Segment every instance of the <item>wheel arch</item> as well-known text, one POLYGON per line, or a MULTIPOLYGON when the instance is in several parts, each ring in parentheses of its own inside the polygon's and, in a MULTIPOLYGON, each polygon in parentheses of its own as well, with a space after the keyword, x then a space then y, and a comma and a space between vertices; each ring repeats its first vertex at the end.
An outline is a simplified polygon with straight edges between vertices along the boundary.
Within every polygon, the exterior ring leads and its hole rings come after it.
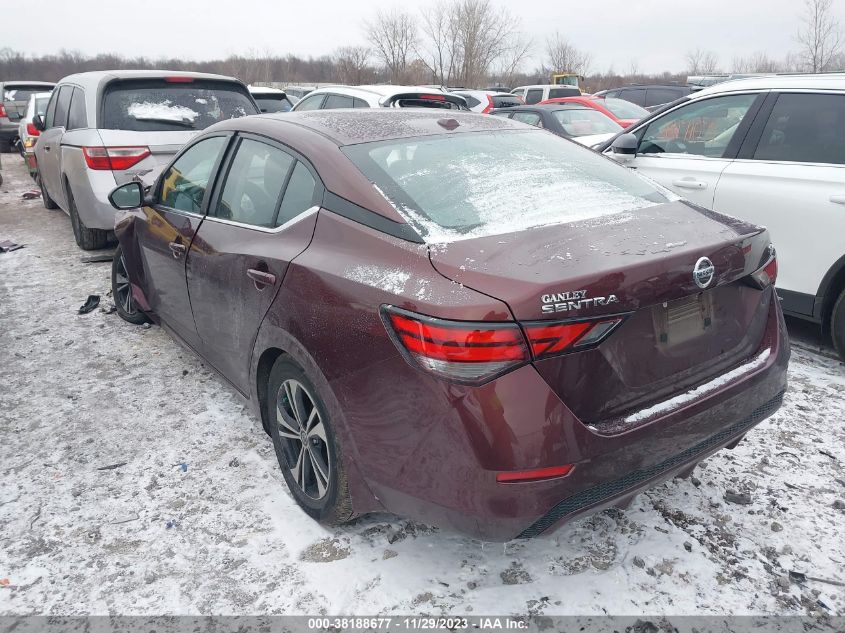
POLYGON ((814 306, 814 316, 820 320, 825 333, 829 333, 830 320, 835 303, 842 291, 845 290, 845 254, 832 265, 823 278, 816 295, 814 306))

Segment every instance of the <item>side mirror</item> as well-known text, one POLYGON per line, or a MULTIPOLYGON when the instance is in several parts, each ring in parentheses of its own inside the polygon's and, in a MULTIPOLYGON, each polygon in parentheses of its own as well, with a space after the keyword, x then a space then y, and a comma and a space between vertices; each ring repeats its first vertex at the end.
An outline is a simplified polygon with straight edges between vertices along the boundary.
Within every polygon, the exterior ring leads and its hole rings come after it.
POLYGON ((123 184, 117 187, 109 194, 108 199, 114 208, 120 210, 127 210, 137 208, 143 205, 144 201, 144 193, 142 184, 136 181, 123 184))
POLYGON ((617 160, 624 161, 630 160, 636 156, 639 143, 639 139, 633 134, 627 132, 616 137, 611 144, 611 149, 613 157, 617 160))
POLYGON ((46 128, 44 120, 42 115, 37 114, 33 117, 32 122, 34 126, 39 132, 43 132, 46 128))

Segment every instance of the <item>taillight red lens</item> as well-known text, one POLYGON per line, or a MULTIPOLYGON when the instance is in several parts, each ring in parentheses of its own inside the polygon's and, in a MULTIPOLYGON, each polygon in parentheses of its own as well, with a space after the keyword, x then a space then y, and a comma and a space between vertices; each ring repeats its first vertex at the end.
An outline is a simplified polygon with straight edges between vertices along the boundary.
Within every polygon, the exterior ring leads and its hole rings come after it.
POLYGON ((382 312, 384 321, 396 344, 410 362, 436 375, 464 384, 480 384, 531 360, 530 355, 519 327, 516 323, 450 321, 419 315, 386 305, 382 312))
POLYGON ((778 266, 776 254, 774 247, 770 246, 769 249, 770 257, 764 265, 756 271, 748 276, 748 278, 752 285, 760 289, 764 289, 770 285, 774 285, 776 281, 778 273, 778 266))
POLYGON ((0 104, 0 117, 7 117, 7 113, 5 107, 1 102, 0 104))
POLYGON ((523 328, 526 334, 534 359, 537 360, 598 344, 608 336, 622 321, 623 317, 614 317, 609 319, 587 321, 554 323, 542 322, 523 323, 523 328))
POLYGON ((494 101, 491 95, 487 95, 488 103, 488 104, 481 113, 489 113, 494 107, 494 101))
POLYGON ((26 131, 29 136, 39 136, 40 134, 39 130, 37 130, 33 123, 27 123, 26 126, 26 131))
POLYGON ((94 170, 111 170, 118 171, 128 169, 150 155, 149 147, 139 146, 125 146, 123 147, 82 147, 83 152, 88 168, 94 170))
POLYGON ((510 471, 497 473, 496 478, 497 482, 502 483, 524 483, 561 477, 568 475, 574 467, 571 463, 566 465, 544 468, 520 471, 510 471))

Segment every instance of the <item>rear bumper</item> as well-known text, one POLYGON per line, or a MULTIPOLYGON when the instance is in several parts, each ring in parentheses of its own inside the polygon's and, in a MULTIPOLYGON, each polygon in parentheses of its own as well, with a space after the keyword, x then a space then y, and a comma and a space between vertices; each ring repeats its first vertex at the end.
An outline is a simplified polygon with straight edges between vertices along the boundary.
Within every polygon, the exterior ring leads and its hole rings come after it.
MULTIPOLYGON (((623 503, 642 490, 687 471, 709 455, 733 443, 779 408, 786 388, 789 349, 778 301, 772 301, 767 326, 757 354, 770 350, 764 365, 662 416, 616 433, 599 432, 582 423, 531 366, 523 367, 480 388, 461 388, 436 382, 404 365, 389 363, 368 375, 367 381, 380 380, 401 392, 412 410, 403 415, 392 409, 389 417, 352 431, 359 452, 357 465, 381 506, 390 511, 494 541, 537 536, 578 516, 623 503), (540 482, 503 484, 496 481, 496 472, 557 466, 574 463, 574 469, 565 477, 540 482)), ((348 425, 355 427, 356 406, 350 401, 343 403, 348 425)), ((334 385, 336 393, 354 385, 334 385)), ((364 385, 355 385, 358 394, 364 385)))
POLYGON ((79 217, 86 227, 95 229, 114 230, 115 217, 116 211, 108 200, 108 195, 116 185, 115 178, 111 171, 90 170, 81 168, 68 173, 68 181, 76 206, 79 217))

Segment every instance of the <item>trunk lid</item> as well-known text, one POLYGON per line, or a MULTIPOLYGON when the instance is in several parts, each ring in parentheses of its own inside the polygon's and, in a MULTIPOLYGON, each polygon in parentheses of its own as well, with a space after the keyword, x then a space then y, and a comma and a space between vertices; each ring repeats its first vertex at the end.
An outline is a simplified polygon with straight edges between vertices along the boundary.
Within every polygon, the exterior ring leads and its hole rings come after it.
POLYGON ((623 313, 628 318, 597 348, 538 361, 536 368, 583 422, 594 423, 610 420, 683 391, 752 355, 761 342, 769 303, 760 297, 763 292, 740 281, 758 267, 770 240, 764 229, 693 207, 680 201, 589 220, 431 246, 432 265, 447 278, 506 302, 517 321, 588 319, 623 313), (709 257, 715 269, 712 281, 702 290, 692 276, 698 260, 709 257))

